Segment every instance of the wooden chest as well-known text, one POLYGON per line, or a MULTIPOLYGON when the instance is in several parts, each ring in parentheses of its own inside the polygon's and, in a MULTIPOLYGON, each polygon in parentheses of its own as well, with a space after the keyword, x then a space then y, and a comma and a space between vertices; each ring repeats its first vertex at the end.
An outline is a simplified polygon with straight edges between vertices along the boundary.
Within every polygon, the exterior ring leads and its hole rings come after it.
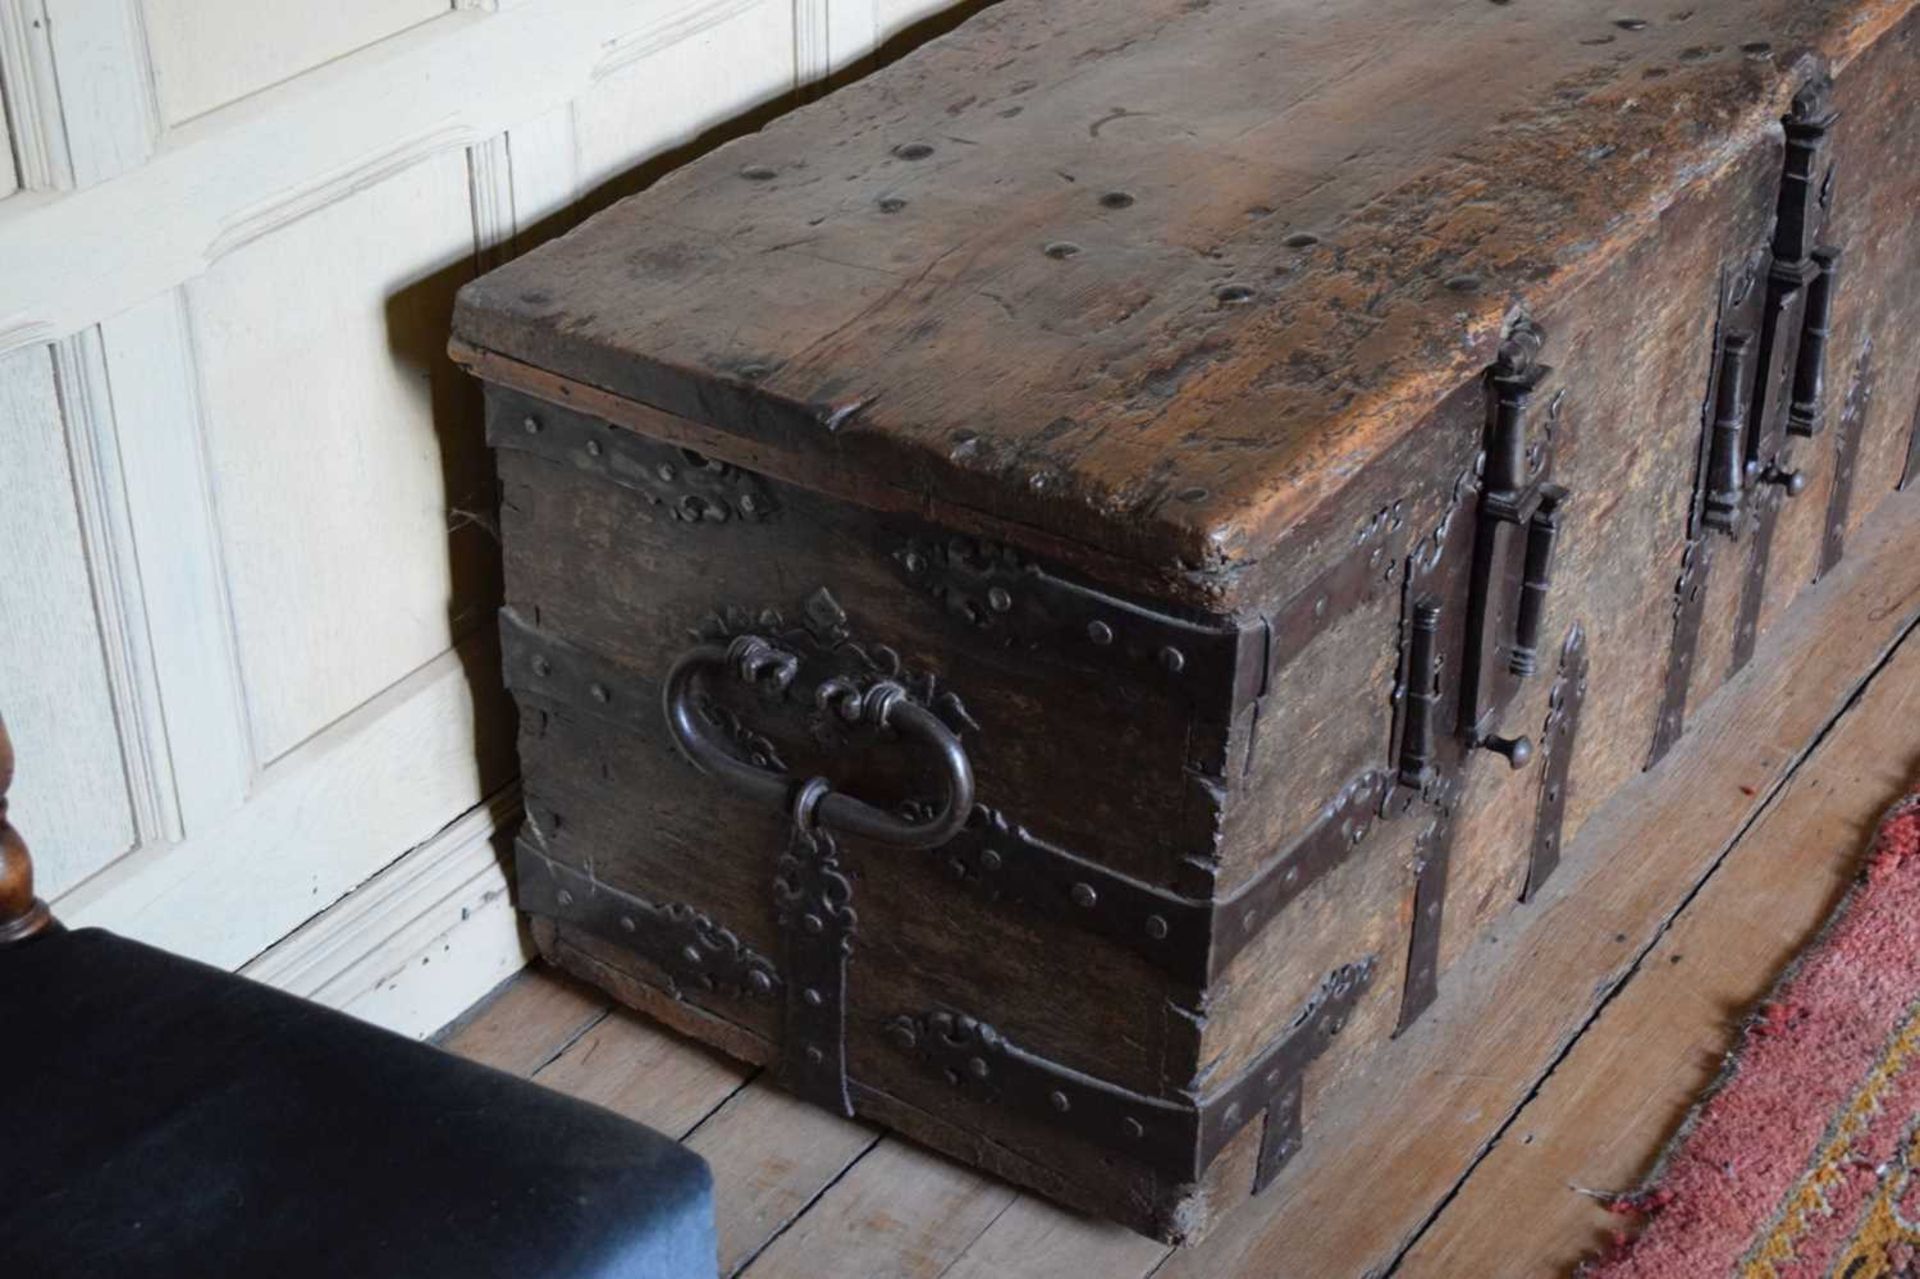
POLYGON ((1670 748, 1701 701, 1765 650, 1764 634, 1912 468, 1920 360, 1920 18, 1901 0, 1705 0, 1618 13, 1578 0, 1007 0, 894 65, 719 150, 462 291, 453 349, 487 384, 506 556, 503 665, 519 703, 528 817, 517 848, 520 899, 546 957, 731 1054, 770 1064, 793 1091, 1164 1239, 1191 1238, 1287 1164, 1329 1083, 1428 1009, 1467 943, 1544 880, 1593 808, 1670 748))

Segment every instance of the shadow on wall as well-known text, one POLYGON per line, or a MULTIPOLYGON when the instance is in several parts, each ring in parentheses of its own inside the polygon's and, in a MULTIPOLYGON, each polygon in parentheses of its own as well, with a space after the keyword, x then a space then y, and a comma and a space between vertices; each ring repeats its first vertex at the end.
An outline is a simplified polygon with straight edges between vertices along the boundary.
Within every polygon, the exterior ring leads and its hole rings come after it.
MULTIPOLYGON (((674 170, 732 140, 754 132, 806 102, 874 72, 995 4, 999 0, 965 0, 899 31, 872 52, 828 78, 748 108, 685 143, 652 156, 532 226, 517 228, 513 241, 481 260, 461 260, 408 284, 388 296, 385 309, 389 351, 400 366, 427 380, 446 503, 450 592, 448 628, 473 696, 475 770, 489 799, 516 781, 516 714, 503 686, 494 620, 503 598, 496 473, 484 440, 483 403, 478 383, 453 364, 446 352, 454 295, 482 269, 545 243, 620 200, 645 190, 674 170)), ((507 823, 495 837, 496 854, 510 873, 512 829, 507 823)))

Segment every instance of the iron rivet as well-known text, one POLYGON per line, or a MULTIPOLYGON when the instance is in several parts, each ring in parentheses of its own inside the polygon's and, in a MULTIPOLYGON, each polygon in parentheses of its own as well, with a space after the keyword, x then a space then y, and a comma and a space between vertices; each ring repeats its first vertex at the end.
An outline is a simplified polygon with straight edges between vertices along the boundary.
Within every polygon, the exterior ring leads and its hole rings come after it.
POLYGON ((1161 665, 1168 673, 1177 674, 1182 672, 1186 663, 1185 655, 1178 649, 1172 646, 1165 646, 1159 652, 1158 657, 1161 665))
POLYGON ((808 1046, 805 1051, 805 1057, 809 1064, 816 1066, 823 1064, 825 1057, 823 1052, 818 1046, 808 1046))
POLYGON ((979 860, 982 870, 990 873, 999 871, 1002 866, 1002 858, 998 852, 988 848, 981 853, 979 860))
POLYGON ((1229 1103, 1223 1114, 1223 1123, 1230 1128, 1237 1125, 1241 1116, 1241 1108, 1238 1102, 1229 1103))
POLYGON ((897 1046, 908 1049, 915 1047, 917 1038, 912 1027, 904 1023, 897 1023, 889 1028, 889 1036, 897 1046))
POLYGON ((1750 58, 1761 59, 1771 56, 1773 50, 1771 44, 1765 41, 1754 41, 1740 45, 1741 52, 1750 58))
POLYGON ((1298 865, 1290 865, 1285 872, 1283 878, 1286 884, 1291 886, 1298 882, 1300 875, 1300 869, 1298 865))
POLYGON ((636 932, 636 922, 629 916, 620 916, 619 925, 624 932, 631 933, 636 932))
POLYGON ((548 659, 543 656, 535 656, 530 663, 531 668, 537 676, 544 677, 551 673, 551 664, 548 659))
POLYGON ((738 499, 738 505, 743 515, 753 516, 759 509, 759 502, 753 494, 749 493, 741 495, 738 499))
POLYGON ((748 974, 748 984, 755 993, 764 995, 770 992, 773 984, 771 976, 766 971, 755 969, 748 974))
POLYGON ((908 552, 903 558, 903 566, 910 575, 918 575, 923 572, 926 566, 926 562, 923 556, 917 552, 908 552))
POLYGON ((542 423, 535 417, 530 415, 523 419, 523 428, 527 434, 538 434, 542 428, 542 423))
POLYGON ((989 589, 988 598, 989 607, 996 612, 1005 613, 1011 609, 1013 604, 1012 598, 1008 591, 1001 587, 996 586, 989 589))
POLYGON ((1114 637, 1111 627, 1103 621, 1095 620, 1088 623, 1086 630, 1088 638, 1095 644, 1101 646, 1109 645, 1114 637))
POLYGON ((699 964, 703 957, 698 947, 693 944, 689 944, 682 949, 681 955, 690 963, 699 964))
POLYGON ((1649 24, 1646 20, 1638 18, 1628 17, 1614 20, 1614 25, 1622 30, 1636 32, 1646 29, 1649 24))
POLYGON ((896 196, 884 196, 877 201, 877 207, 884 213, 895 213, 906 207, 907 201, 903 198, 896 196))
POLYGON ((602 455, 603 451, 603 447, 598 440, 588 440, 585 445, 585 449, 588 455, 594 457, 598 457, 602 455))
POLYGON ((803 929, 807 932, 813 934, 821 934, 824 930, 824 922, 818 915, 810 913, 804 916, 802 920, 803 929))
POLYGON ((1126 1136, 1137 1141, 1144 1136, 1144 1126, 1136 1119, 1130 1116, 1123 1119, 1122 1124, 1122 1129, 1126 1136))
POLYGON ((1070 890, 1070 895, 1075 904, 1083 908, 1091 908, 1097 903, 1097 892, 1091 885, 1083 881, 1074 883, 1070 890))
POLYGON ((744 179, 751 181, 765 181, 770 180, 777 176, 776 171, 769 166, 756 164, 748 166, 740 170, 740 176, 744 179))
POLYGON ((557 895, 557 902, 562 908, 572 906, 575 900, 573 895, 570 891, 562 889, 557 895))
POLYGON ((1448 290, 1456 292, 1478 292, 1482 286, 1482 281, 1479 276, 1469 273, 1452 276, 1445 281, 1445 286, 1448 290))
POLYGON ((803 991, 802 998, 808 1006, 816 1008, 822 1006, 824 999, 820 992, 812 987, 803 991))
POLYGON ((1135 202, 1134 196, 1124 191, 1111 191, 1104 194, 1099 198, 1099 202, 1102 207, 1113 210, 1125 209, 1132 206, 1135 202))
POLYGON ((989 1067, 987 1062, 978 1055, 969 1059, 967 1066, 968 1073, 977 1080, 983 1080, 989 1075, 989 1067))
POLYGON ((590 686, 589 692, 594 701, 604 704, 610 701, 610 692, 603 684, 595 683, 590 686))
POLYGON ((892 154, 898 158, 912 161, 926 158, 932 154, 934 149, 931 145, 921 142, 903 143, 893 148, 892 154))
POLYGON ((1146 931, 1149 937, 1155 940, 1165 939, 1169 931, 1167 921, 1160 915, 1151 915, 1146 921, 1146 931))
POLYGON ((1062 1091, 1056 1090, 1049 1093, 1049 1103, 1057 1112, 1066 1113, 1071 1109, 1071 1102, 1068 1096, 1062 1091))
POLYGON ((949 859, 948 869, 954 879, 960 880, 965 878, 967 871, 965 864, 959 857, 949 859))
POLYGON ((1214 295, 1219 304, 1230 306, 1243 305, 1252 301, 1256 295, 1256 291, 1250 286, 1243 284, 1226 284, 1216 288, 1214 295))
POLYGON ((1311 247, 1319 243, 1319 236, 1309 232, 1298 232, 1286 237, 1282 242, 1285 247, 1294 248, 1304 248, 1311 247))
POLYGON ((1057 260, 1064 260, 1072 257, 1081 252, 1081 247, 1070 241, 1054 241, 1044 246, 1043 253, 1050 258, 1057 260))

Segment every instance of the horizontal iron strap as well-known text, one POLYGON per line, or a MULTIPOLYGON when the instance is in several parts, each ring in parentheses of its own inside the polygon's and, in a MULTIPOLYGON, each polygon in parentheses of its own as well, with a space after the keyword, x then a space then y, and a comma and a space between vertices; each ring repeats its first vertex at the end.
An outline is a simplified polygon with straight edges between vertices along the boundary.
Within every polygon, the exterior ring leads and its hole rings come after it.
POLYGON ((1174 1181, 1197 1182, 1219 1151, 1256 1117, 1277 1104, 1289 1125, 1297 1115, 1301 1074, 1345 1024, 1359 998, 1371 984, 1375 963, 1371 957, 1332 972, 1283 1033, 1231 1082, 1202 1099, 1149 1097, 1029 1052, 987 1023, 960 1012, 937 1010, 896 1016, 887 1027, 893 1043, 970 1100, 1007 1109, 1123 1155, 1174 1181))
MULTIPOLYGON (((1265 863, 1235 895, 1215 903, 1175 894, 1113 871, 1035 835, 1010 816, 981 805, 961 833, 930 853, 960 884, 994 902, 1004 902, 1109 937, 1191 988, 1205 987, 1296 897, 1352 853, 1373 829, 1391 778, 1382 770, 1369 770, 1349 782, 1294 844, 1265 863)), ((626 667, 543 632, 508 608, 501 613, 503 665, 509 687, 524 698, 590 717, 633 734, 660 733, 656 684, 626 667)))
POLYGON ((783 983, 774 963, 691 905, 654 902, 611 887, 544 855, 525 833, 515 843, 517 907, 524 912, 564 922, 646 958, 664 971, 680 992, 706 991, 739 998, 770 999, 783 983))

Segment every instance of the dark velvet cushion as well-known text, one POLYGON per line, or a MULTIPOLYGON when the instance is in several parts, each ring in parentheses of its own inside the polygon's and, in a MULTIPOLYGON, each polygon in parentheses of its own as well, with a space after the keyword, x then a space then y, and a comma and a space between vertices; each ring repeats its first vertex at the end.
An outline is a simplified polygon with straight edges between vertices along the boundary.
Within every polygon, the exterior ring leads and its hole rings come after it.
POLYGON ((0 1276, 351 1277, 569 1279, 678 1279, 715 1272, 710 1173, 702 1160, 663 1136, 604 1111, 251 982, 106 933, 83 929, 0 950, 0 1276))

